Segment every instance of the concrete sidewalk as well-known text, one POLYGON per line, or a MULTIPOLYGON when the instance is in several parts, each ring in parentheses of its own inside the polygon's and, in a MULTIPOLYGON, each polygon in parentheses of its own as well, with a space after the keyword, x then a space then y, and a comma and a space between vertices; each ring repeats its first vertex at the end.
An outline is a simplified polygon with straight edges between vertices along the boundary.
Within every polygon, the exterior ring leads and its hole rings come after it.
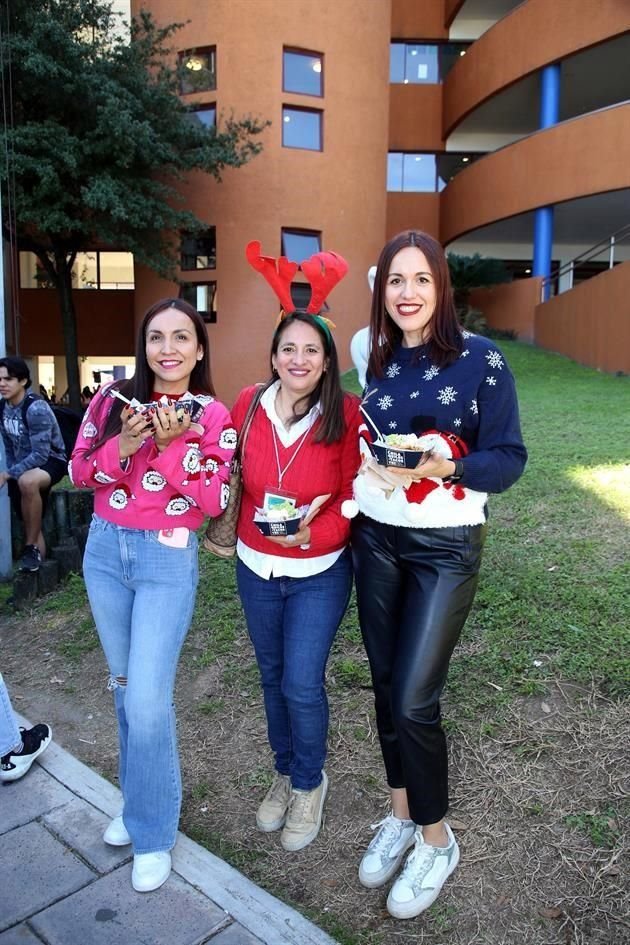
POLYGON ((109 820, 121 811, 121 792, 53 742, 22 780, 0 785, 0 945, 207 945, 336 945, 332 939, 302 916, 249 881, 242 874, 180 833, 173 854, 173 874, 162 888, 150 894, 136 894, 131 887, 131 848, 112 848, 104 844, 101 837, 109 820))

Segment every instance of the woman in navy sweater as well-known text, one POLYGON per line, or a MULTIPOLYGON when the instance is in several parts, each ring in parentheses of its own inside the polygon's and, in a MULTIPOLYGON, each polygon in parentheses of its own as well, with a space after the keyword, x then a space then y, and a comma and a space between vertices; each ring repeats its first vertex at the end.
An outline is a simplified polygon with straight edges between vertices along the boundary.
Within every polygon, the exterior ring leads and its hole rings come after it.
POLYGON ((416 434, 426 452, 417 469, 382 468, 368 454, 353 487, 359 513, 352 523, 352 544, 361 627, 372 673, 378 729, 393 810, 381 823, 361 862, 358 878, 370 889, 385 884, 397 871, 408 849, 414 847, 386 900, 389 913, 398 918, 411 918, 430 906, 459 861, 459 847, 444 817, 448 807, 447 748, 440 715, 440 697, 453 653, 475 595, 485 533, 487 494, 505 491, 523 472, 527 455, 521 436, 513 378, 500 351, 487 339, 461 330, 455 313, 447 264, 441 245, 425 233, 409 230, 393 238, 384 246, 378 264, 371 311, 371 349, 364 407, 368 417, 363 437, 416 434))

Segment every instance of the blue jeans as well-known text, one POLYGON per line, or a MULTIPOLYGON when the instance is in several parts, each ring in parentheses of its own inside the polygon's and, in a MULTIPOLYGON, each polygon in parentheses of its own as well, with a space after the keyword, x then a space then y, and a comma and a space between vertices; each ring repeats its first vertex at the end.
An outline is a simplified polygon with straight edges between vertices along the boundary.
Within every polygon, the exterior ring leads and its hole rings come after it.
POLYGON ((181 807, 181 780, 177 748, 173 693, 179 654, 191 622, 198 580, 197 539, 191 532, 187 548, 172 548, 158 542, 156 531, 124 528, 94 516, 84 556, 84 577, 95 622, 110 672, 109 687, 113 692, 118 721, 120 750, 119 777, 124 800, 123 819, 137 854, 169 850, 174 846, 181 807))
POLYGON ((11 704, 7 689, 1 673, 0 674, 0 757, 10 753, 21 746, 22 739, 11 704))
POLYGON ((275 756, 275 767, 280 774, 290 775, 292 787, 309 791, 319 785, 326 757, 329 712, 325 684, 325 669, 331 646, 348 604, 352 585, 352 570, 350 556, 347 549, 329 569, 317 575, 301 578, 285 577, 262 579, 239 560, 237 564, 238 588, 261 676, 270 745, 275 756))

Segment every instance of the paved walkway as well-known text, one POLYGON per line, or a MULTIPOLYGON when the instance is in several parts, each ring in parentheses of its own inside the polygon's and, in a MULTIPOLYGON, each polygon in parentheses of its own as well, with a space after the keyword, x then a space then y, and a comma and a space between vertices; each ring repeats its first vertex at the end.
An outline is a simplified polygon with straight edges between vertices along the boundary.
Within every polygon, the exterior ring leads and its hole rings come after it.
POLYGON ((173 854, 173 874, 160 890, 147 894, 136 894, 131 887, 131 849, 105 846, 101 836, 110 818, 120 812, 120 791, 53 742, 22 780, 0 785, 0 945, 209 945, 335 945, 332 939, 302 916, 249 881, 242 874, 180 833, 173 854))

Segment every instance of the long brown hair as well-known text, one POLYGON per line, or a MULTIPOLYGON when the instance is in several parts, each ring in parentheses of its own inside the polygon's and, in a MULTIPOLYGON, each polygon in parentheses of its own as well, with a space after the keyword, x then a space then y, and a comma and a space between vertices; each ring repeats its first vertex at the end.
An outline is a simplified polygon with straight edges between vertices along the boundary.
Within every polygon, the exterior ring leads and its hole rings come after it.
POLYGON ((392 261, 398 252, 407 247, 415 247, 425 255, 434 281, 436 292, 436 306, 430 321, 430 336, 427 343, 429 359, 438 367, 444 367, 458 358, 463 348, 461 331, 454 306, 449 270, 444 252, 440 243, 428 234, 418 230, 407 230, 390 239, 383 248, 378 261, 372 300, 370 330, 370 341, 371 347, 368 365, 368 374, 378 378, 384 377, 384 369, 395 348, 402 340, 402 331, 392 320, 385 307, 385 292, 392 261))
POLYGON ((297 322, 306 324, 314 328, 320 337, 327 365, 314 390, 300 399, 294 407, 294 415, 290 422, 295 423, 304 417, 320 401, 322 414, 314 435, 314 441, 329 444, 340 440, 346 429, 343 406, 344 394, 341 383, 337 350, 331 335, 313 315, 300 311, 296 311, 282 320, 275 331, 271 345, 270 358, 272 377, 267 386, 271 386, 278 377, 273 368, 273 358, 277 353, 284 332, 293 324, 297 322))
MULTIPOLYGON (((146 336, 149 324, 155 316, 169 308, 173 308, 187 315, 194 324, 198 345, 202 347, 203 357, 196 362, 190 376, 189 387, 192 393, 208 394, 214 396, 215 392, 211 378, 209 342, 206 327, 202 317, 194 307, 184 300, 177 298, 165 298, 158 301, 148 308, 144 315, 138 331, 136 346, 136 370, 132 378, 116 382, 111 386, 128 399, 135 398, 142 403, 149 403, 154 389, 154 376, 148 364, 146 356, 146 336)), ((88 455, 109 439, 119 434, 123 426, 119 409, 110 409, 105 425, 89 451, 88 455)))

